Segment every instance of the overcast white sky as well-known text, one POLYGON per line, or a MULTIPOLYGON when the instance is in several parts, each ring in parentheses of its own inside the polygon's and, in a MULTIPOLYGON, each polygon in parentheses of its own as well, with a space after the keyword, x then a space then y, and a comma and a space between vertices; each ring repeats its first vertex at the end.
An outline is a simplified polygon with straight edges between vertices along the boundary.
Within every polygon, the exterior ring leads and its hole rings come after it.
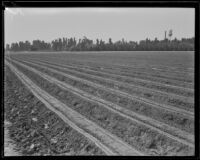
POLYGON ((164 38, 164 31, 171 29, 173 30, 173 38, 176 37, 179 39, 183 37, 188 38, 194 36, 194 14, 195 10, 192 8, 6 8, 5 13, 5 43, 9 43, 28 40, 32 42, 32 40, 37 39, 43 40, 49 42, 57 38, 66 37, 72 37, 81 38, 85 36, 91 39, 101 38, 107 42, 110 36, 114 42, 121 39, 137 41, 146 39, 147 38, 154 39, 156 36, 159 40, 164 38))

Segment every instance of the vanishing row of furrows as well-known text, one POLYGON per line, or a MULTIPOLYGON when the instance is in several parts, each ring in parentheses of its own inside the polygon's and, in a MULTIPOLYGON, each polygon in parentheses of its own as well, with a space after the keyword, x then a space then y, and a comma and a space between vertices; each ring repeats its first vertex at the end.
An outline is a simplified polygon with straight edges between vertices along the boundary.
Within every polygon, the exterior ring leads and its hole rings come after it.
POLYGON ((193 112, 194 108, 194 98, 190 98, 173 94, 168 94, 143 87, 134 86, 134 87, 126 83, 117 81, 110 79, 104 78, 97 76, 92 75, 83 73, 78 71, 71 70, 67 68, 60 67, 55 65, 51 65, 46 63, 31 61, 32 60, 27 61, 26 59, 25 63, 30 63, 41 66, 46 67, 53 69, 52 71, 55 69, 64 75, 73 77, 82 81, 93 86, 107 87, 113 90, 116 90, 126 96, 131 97, 135 99, 147 101, 154 101, 153 103, 157 102, 159 106, 167 105, 171 105, 168 107, 170 110, 171 106, 172 106, 184 109, 193 112), (96 82, 95 83, 95 84, 92 83, 96 82))
MULTIPOLYGON (((33 58, 36 60, 41 61, 48 63, 54 64, 58 64, 62 67, 65 67, 78 71, 103 77, 114 78, 112 79, 118 80, 129 83, 134 84, 140 85, 144 86, 148 88, 154 88, 163 91, 171 93, 176 93, 182 95, 181 92, 177 92, 177 90, 185 91, 193 93, 194 91, 194 83, 190 84, 182 82, 172 81, 174 82, 165 79, 165 82, 161 82, 154 77, 151 77, 155 80, 151 80, 144 78, 140 78, 136 76, 135 77, 131 77, 127 75, 122 75, 115 73, 113 73, 111 69, 109 72, 106 70, 101 71, 103 70, 99 69, 101 70, 96 71, 92 69, 85 68, 82 66, 77 67, 76 65, 70 65, 66 65, 66 63, 62 63, 62 59, 60 63, 58 60, 44 60, 46 61, 37 58, 33 58), (145 85, 146 84, 148 85, 145 85)), ((29 59, 28 57, 27 59, 29 59)), ((68 63, 70 64, 70 62, 68 63)))
POLYGON ((189 74, 181 74, 181 75, 177 73, 172 76, 168 77, 169 73, 165 73, 164 75, 166 76, 161 76, 162 72, 152 74, 153 71, 145 71, 145 72, 140 69, 130 69, 129 67, 125 67, 124 69, 119 68, 121 67, 116 67, 115 65, 111 63, 110 65, 106 64, 102 64, 91 62, 79 62, 69 59, 71 60, 63 60, 62 58, 58 57, 59 58, 54 57, 50 57, 45 59, 49 60, 47 61, 59 62, 59 64, 70 64, 74 66, 79 66, 79 68, 81 67, 86 68, 93 71, 102 71, 102 70, 107 73, 111 73, 117 75, 125 76, 131 78, 141 79, 146 80, 153 81, 166 84, 175 85, 186 87, 190 87, 190 88, 194 87, 194 74, 189 76, 187 75, 189 74))
POLYGON ((34 96, 31 92, 18 78, 10 69, 10 68, 6 66, 5 77, 6 82, 5 85, 5 104, 4 108, 5 112, 5 119, 10 121, 12 125, 9 128, 9 132, 12 139, 16 144, 23 156, 24 155, 106 155, 100 148, 95 145, 95 143, 81 134, 66 123, 59 117, 53 112, 46 107, 41 101, 34 96))
MULTIPOLYGON (((151 117, 150 119, 142 118, 148 123, 153 119, 160 120, 156 122, 155 122, 155 121, 150 124, 154 124, 156 123, 159 129, 161 125, 163 130, 167 130, 168 132, 173 133, 175 129, 169 129, 170 127, 165 124, 166 123, 171 125, 169 126, 174 126, 172 128, 177 127, 187 131, 189 131, 193 133, 193 122, 194 124, 193 116, 190 116, 193 118, 189 118, 187 114, 184 116, 182 115, 178 112, 176 113, 173 111, 170 112, 164 111, 160 108, 159 107, 155 109, 153 105, 143 104, 139 102, 132 100, 129 99, 124 96, 116 95, 116 93, 111 93, 113 92, 106 91, 106 89, 101 89, 90 86, 86 84, 86 85, 82 83, 83 82, 67 78, 64 80, 62 75, 57 74, 58 71, 52 72, 48 72, 49 68, 44 69, 43 67, 42 72, 42 74, 46 73, 51 76, 56 77, 58 80, 63 81, 66 83, 69 83, 72 87, 76 87, 80 90, 79 92, 83 91, 83 94, 89 94, 94 95, 99 98, 101 98, 107 100, 107 104, 111 106, 111 107, 114 105, 118 105, 122 106, 120 110, 121 111, 126 109, 125 113, 130 115, 130 111, 132 111, 136 113, 147 117, 151 117), (159 126, 158 123, 160 121, 164 122, 164 124, 162 122, 159 126)), ((180 133, 180 131, 178 131, 174 133, 180 133)), ((39 70, 36 65, 35 67, 39 70)), ((25 66, 26 68, 29 66, 25 66)), ((183 133, 180 135, 184 135, 183 133)), ((131 115, 133 116, 136 114, 131 115)))
POLYGON ((165 80, 165 79, 170 81, 170 80, 174 81, 173 80, 185 83, 193 83, 194 81, 193 76, 194 78, 194 72, 192 75, 191 72, 185 73, 184 74, 179 72, 174 73, 172 72, 168 72, 164 71, 156 70, 156 68, 151 69, 148 65, 143 66, 143 68, 127 66, 122 66, 114 64, 106 64, 102 63, 102 64, 91 62, 87 61, 89 62, 82 63, 75 61, 71 61, 71 60, 67 62, 63 60, 58 57, 58 61, 62 60, 60 62, 65 64, 68 63, 75 65, 75 66, 80 65, 80 67, 87 67, 88 69, 92 69, 97 71, 101 70, 105 70, 110 72, 111 70, 115 72, 113 73, 135 77, 144 78, 143 76, 148 79, 148 78, 153 76, 154 77, 161 81, 165 80))
MULTIPOLYGON (((111 55, 114 56, 111 58, 106 58, 105 57, 102 59, 103 56, 101 54, 99 55, 93 55, 93 56, 92 60, 89 54, 89 58, 86 53, 86 57, 80 54, 61 54, 57 53, 59 54, 40 54, 40 57, 43 59, 48 59, 46 60, 53 59, 58 59, 63 61, 64 63, 73 62, 80 64, 86 64, 90 66, 92 65, 97 66, 97 65, 100 66, 102 65, 110 67, 110 65, 117 67, 124 68, 124 67, 137 68, 147 69, 147 64, 149 69, 157 69, 165 72, 172 73, 192 74, 194 73, 194 65, 190 63, 192 63, 192 61, 188 61, 188 63, 182 63, 177 66, 177 62, 169 64, 164 64, 160 61, 155 61, 152 63, 151 59, 152 58, 148 59, 148 64, 146 63, 147 61, 146 60, 142 61, 142 62, 137 59, 132 57, 131 64, 129 58, 128 62, 124 62, 124 54, 122 60, 123 61, 113 61, 113 58, 114 57, 115 59, 115 55, 111 55), (105 58, 105 61, 103 59, 105 58)), ((36 58, 39 56, 36 54, 28 54, 30 55, 25 54, 21 54, 16 56, 20 58, 23 57, 27 57, 36 58)), ((120 59, 116 57, 118 60, 120 59)))
MULTIPOLYGON (((133 81, 128 79, 124 79, 123 77, 116 75, 114 76, 110 74, 96 72, 95 70, 95 73, 87 73, 86 69, 75 67, 71 67, 67 65, 61 65, 58 63, 39 60, 36 60, 28 59, 28 61, 34 61, 38 63, 47 65, 53 67, 57 69, 62 69, 62 71, 67 72, 71 74, 75 74, 80 76, 84 78, 86 77, 98 81, 98 79, 100 79, 106 82, 106 84, 111 83, 111 84, 115 84, 115 88, 116 87, 123 90, 127 90, 129 93, 134 94, 135 90, 144 90, 151 93, 144 94, 145 98, 153 99, 154 97, 151 96, 152 92, 155 95, 157 92, 157 95, 164 95, 168 97, 173 97, 173 99, 167 103, 172 103, 176 104, 183 103, 178 101, 181 100, 191 103, 194 103, 194 90, 190 89, 180 88, 170 86, 166 86, 162 84, 158 84, 155 82, 149 82, 138 80, 140 81, 133 81), (179 99, 177 102, 175 100, 179 99), (123 86, 124 87, 119 87, 119 86, 123 86)), ((183 104, 180 105, 183 106, 183 104)))
MULTIPOLYGON (((147 65, 146 61, 142 63, 141 63, 136 60, 137 61, 132 61, 131 63, 127 64, 115 62, 111 64, 107 62, 104 63, 104 61, 94 61, 96 62, 86 59, 83 60, 85 61, 81 61, 82 62, 81 64, 87 64, 87 66, 97 67, 97 68, 103 65, 104 66, 107 68, 108 68, 112 69, 113 67, 118 68, 123 70, 124 69, 140 69, 143 71, 157 71, 164 72, 170 75, 176 75, 177 73, 181 75, 185 75, 183 74, 189 75, 193 75, 194 73, 194 69, 192 65, 191 64, 190 68, 189 68, 185 66, 179 67, 174 67, 170 65, 171 66, 164 66, 160 64, 152 64, 148 63, 147 65)), ((80 64, 80 60, 80 59, 75 58, 71 58, 70 61, 67 61, 70 59, 65 59, 64 61, 63 57, 66 56, 63 54, 62 56, 54 55, 48 56, 48 58, 57 59, 62 59, 64 63, 69 62, 74 62, 72 63, 80 64)), ((45 59, 45 54, 44 57, 45 59)), ((111 61, 112 63, 112 60, 111 61)))
POLYGON ((136 149, 151 155, 177 155, 185 154, 183 155, 193 154, 194 150, 193 146, 187 145, 176 140, 161 133, 156 130, 151 128, 144 124, 139 123, 139 121, 135 121, 121 116, 120 112, 116 113, 116 111, 108 109, 97 103, 92 102, 72 93, 66 89, 62 89, 62 87, 58 87, 58 82, 54 82, 50 83, 48 79, 45 79, 37 74, 34 73, 28 69, 16 64, 14 65, 19 69, 40 87, 57 99, 86 117, 110 132, 115 135, 119 137, 136 149))
MULTIPOLYGON (((189 73, 193 74, 194 72, 194 65, 186 66, 181 66, 165 65, 158 64, 160 65, 158 65, 154 63, 155 64, 149 64, 150 67, 153 68, 157 69, 162 71, 162 70, 164 71, 178 73, 178 72, 184 74, 189 74, 187 73, 191 74, 189 73)), ((143 65, 144 67, 144 64, 143 65)))
MULTIPOLYGON (((184 91, 193 91, 194 85, 193 83, 190 84, 182 82, 173 81, 173 82, 169 80, 165 79, 164 82, 159 81, 156 77, 152 77, 153 79, 151 80, 144 77, 145 78, 136 77, 138 76, 132 77, 131 77, 127 74, 128 75, 123 75, 116 73, 112 72, 112 70, 109 71, 109 72, 106 70, 100 70, 96 71, 91 69, 84 68, 83 66, 76 67, 78 66, 72 65, 68 65, 60 63, 56 63, 54 64, 59 64, 62 66, 64 66, 72 69, 86 73, 93 74, 98 76, 99 75, 103 77, 107 77, 114 78, 114 79, 123 81, 129 83, 138 84, 140 85, 144 83, 149 83, 153 85, 153 88, 156 88, 160 90, 161 90, 165 91, 174 93, 173 92, 177 93, 172 89, 178 90, 176 89, 181 89, 184 91), (164 87, 161 87, 162 86, 164 87)), ((144 86, 147 87, 152 88, 148 85, 144 86)), ((47 62, 49 62, 48 60, 47 62)))
MULTIPOLYGON (((194 112, 192 111, 187 111, 189 110, 193 110, 192 105, 194 104, 186 102, 185 107, 183 106, 175 107, 171 105, 165 105, 162 103, 158 103, 154 101, 143 98, 137 95, 135 97, 133 94, 129 94, 125 92, 119 90, 119 88, 116 89, 114 86, 114 90, 112 87, 110 87, 107 85, 98 84, 91 80, 92 81, 89 81, 79 77, 78 74, 75 76, 68 73, 66 73, 57 69, 54 69, 55 67, 47 65, 39 63, 40 64, 39 66, 37 62, 24 61, 20 61, 19 59, 19 62, 21 62, 25 64, 30 65, 33 67, 35 67, 42 71, 46 72, 47 74, 49 73, 53 75, 62 76, 64 76, 60 79, 62 82, 64 77, 66 79, 66 82, 73 84, 74 82, 75 81, 78 86, 78 84, 82 85, 86 85, 86 88, 90 87, 94 88, 99 91, 103 90, 107 92, 109 92, 109 94, 114 94, 121 97, 121 98, 125 98, 131 100, 144 104, 150 105, 155 108, 162 109, 173 112, 179 113, 191 118, 194 118, 194 112)), ((91 91, 93 95, 93 93, 92 90, 86 91, 88 90, 85 91, 89 92, 91 91)), ((96 93, 98 97, 99 95, 100 97, 100 93, 96 93)))
MULTIPOLYGON (((58 61, 64 64, 68 63, 77 65, 81 65, 82 67, 86 67, 91 68, 95 70, 104 69, 110 69, 121 72, 133 73, 136 74, 141 73, 145 75, 155 76, 159 78, 159 77, 162 78, 176 79, 182 81, 194 82, 193 81, 194 71, 182 72, 181 71, 181 70, 173 68, 173 70, 170 70, 166 68, 162 69, 161 70, 159 66, 152 66, 148 64, 142 64, 134 62, 130 65, 126 65, 113 63, 112 62, 111 60, 111 64, 106 63, 102 62, 101 63, 96 61, 94 62, 84 59, 84 61, 81 61, 70 57, 69 60, 67 56, 66 55, 67 58, 63 59, 63 58, 65 55, 58 56, 60 55, 53 56, 53 55, 47 57, 45 54, 42 58, 42 59, 46 59, 50 60, 50 59, 58 61)), ((34 58, 38 58, 33 55, 32 57, 34 58)))
MULTIPOLYGON (((44 90, 42 89, 37 85, 29 78, 10 63, 5 62, 10 68, 17 76, 21 81, 33 94, 36 97, 49 109, 55 113, 66 123, 73 128, 92 141, 103 151, 108 155, 136 155, 134 156, 143 155, 147 155, 147 153, 141 152, 137 150, 133 147, 129 145, 118 137, 112 134, 101 127, 95 124, 93 121, 89 120, 66 104, 62 102, 44 90)), ((188 148, 188 154, 193 154, 192 148, 188 148)), ((72 99, 70 101, 74 99, 72 97, 68 97, 68 99, 72 99)))
MULTIPOLYGON (((183 76, 187 78, 188 78, 194 75, 194 68, 193 68, 189 70, 183 70, 176 68, 171 69, 171 71, 168 67, 170 66, 163 67, 165 68, 158 66, 160 65, 155 66, 157 65, 146 64, 147 63, 143 64, 137 64, 125 65, 115 64, 117 65, 113 64, 117 67, 117 66, 121 68, 122 70, 131 69, 131 70, 134 69, 138 69, 147 72, 152 72, 157 74, 157 73, 161 74, 160 73, 163 75, 166 74, 168 75, 175 76, 179 75, 177 76, 183 76), (164 74, 162 74, 163 72, 164 74)), ((108 67, 110 66, 108 65, 107 65, 108 67)))
MULTIPOLYGON (((68 87, 70 86, 65 83, 61 82, 50 76, 46 76, 45 73, 41 73, 41 71, 39 76, 40 76, 46 79, 47 81, 51 79, 54 79, 52 83, 59 85, 61 84, 61 89, 68 90, 72 90, 69 92, 72 92, 79 96, 80 96, 87 101, 92 101, 90 102, 99 104, 110 110, 113 112, 115 112, 123 117, 132 121, 137 121, 138 124, 144 125, 148 128, 152 129, 158 132, 163 135, 167 136, 167 137, 175 140, 188 145, 191 146, 193 145, 190 145, 194 142, 194 138, 193 134, 190 134, 186 132, 171 126, 167 125, 166 124, 147 117, 131 111, 117 105, 103 100, 99 98, 95 98, 94 96, 90 95, 85 92, 84 93, 79 90, 77 91, 76 89, 76 92, 81 92, 79 93, 75 93, 73 90, 74 86, 68 87), (113 108, 114 106, 114 110, 113 108)), ((31 71, 32 73, 33 69, 32 70, 27 66, 22 65, 14 63, 21 69, 24 70, 28 68, 27 72, 31 71)), ((161 109, 159 114, 162 114, 163 111, 161 109)), ((30 73, 29 72, 30 76, 34 74, 30 73)), ((39 74, 38 72, 35 74, 39 74)), ((52 75, 53 77, 56 75, 52 75)), ((193 121, 194 120, 188 120, 191 121, 193 121)), ((60 96, 58 95, 57 95, 58 97, 60 96)), ((192 126, 192 122, 191 122, 191 124, 192 126)), ((113 97, 115 96, 114 94, 113 97)))
MULTIPOLYGON (((92 67, 85 66, 84 64, 74 64, 74 65, 70 62, 67 64, 71 64, 70 67, 78 66, 78 68, 85 68, 86 71, 95 73, 95 71, 101 73, 103 73, 115 75, 119 75, 119 76, 128 78, 138 80, 138 81, 140 80, 154 82, 165 85, 175 87, 190 89, 194 87, 193 80, 194 82, 194 76, 191 76, 190 78, 192 82, 190 83, 182 81, 179 81, 171 79, 165 78, 161 78, 151 75, 147 75, 139 71, 138 70, 138 74, 134 73, 131 73, 131 71, 127 71, 124 73, 123 71, 122 74, 118 68, 118 70, 114 68, 108 69, 104 68, 104 66, 103 65, 97 68, 97 69, 93 69, 93 67, 95 68, 95 66, 92 67)), ((62 63, 62 59, 60 63, 61 64, 65 64, 67 63, 62 63)))
MULTIPOLYGON (((79 76, 78 72, 75 76, 69 75, 69 74, 73 74, 73 70, 71 73, 69 70, 68 74, 67 74, 61 71, 61 72, 56 69, 56 70, 48 67, 48 68, 40 64, 40 68, 42 67, 45 71, 45 68, 52 71, 60 74, 66 77, 85 84, 90 86, 95 87, 98 89, 103 89, 119 95, 126 98, 137 101, 147 104, 151 104, 150 105, 159 109, 163 108, 166 110, 184 114, 192 117, 194 116, 193 109, 193 104, 192 102, 188 102, 188 100, 182 99, 183 100, 173 98, 172 97, 171 102, 175 102, 169 105, 165 105, 166 101, 167 103, 167 98, 169 102, 170 101, 169 97, 165 95, 165 97, 159 96, 158 93, 156 98, 156 95, 150 92, 150 93, 154 95, 155 98, 154 99, 150 99, 145 97, 144 98, 140 95, 142 94, 143 96, 145 94, 145 90, 140 90, 136 89, 130 93, 126 93, 128 92, 123 90, 121 91, 119 87, 116 90, 115 85, 113 90, 113 85, 111 82, 109 87, 109 83, 101 82, 105 80, 101 79, 94 79, 92 80, 89 78, 90 81, 83 79, 82 78, 86 78, 81 76, 81 72, 79 76), (100 82, 100 84, 92 83, 95 81, 100 82), (157 102, 155 102, 155 99, 157 99, 157 102), (139 96, 137 95, 140 94, 139 96), (178 106, 179 108, 176 107, 178 106), (190 111, 185 111, 188 110, 190 111), (163 103, 162 101, 163 99, 163 103)), ((32 63, 32 65, 37 65, 31 62, 23 62, 26 63, 32 63)), ((124 85, 124 88, 126 88, 126 90, 130 90, 132 89, 128 89, 124 85)))
MULTIPOLYGON (((73 62, 73 60, 64 60, 60 58, 56 58, 56 57, 52 59, 50 56, 50 58, 46 58, 43 60, 51 61, 61 64, 71 64, 71 67, 75 66, 79 66, 78 68, 82 67, 83 68, 84 68, 90 72, 94 72, 94 74, 96 70, 97 71, 101 73, 106 73, 108 74, 117 75, 128 78, 138 80, 148 81, 153 82, 160 83, 169 86, 175 86, 183 88, 183 87, 190 88, 190 89, 194 87, 194 85, 193 83, 179 82, 181 81, 172 80, 164 78, 160 80, 159 79, 158 77, 152 76, 147 76, 144 73, 143 77, 139 77, 142 75, 134 75, 134 73, 131 77, 131 72, 126 73, 123 75, 117 72, 119 71, 113 67, 111 63, 109 68, 113 68, 111 69, 106 69, 106 67, 104 67, 104 64, 101 64, 92 62, 73 62), (90 63, 94 64, 91 66, 90 63), (151 78, 149 79, 148 77, 149 77, 151 78), (103 69, 103 72, 102 71, 103 69)), ((194 76, 190 76, 191 79, 194 79, 194 76)), ((37 59, 39 58, 35 57, 33 58, 37 59)))

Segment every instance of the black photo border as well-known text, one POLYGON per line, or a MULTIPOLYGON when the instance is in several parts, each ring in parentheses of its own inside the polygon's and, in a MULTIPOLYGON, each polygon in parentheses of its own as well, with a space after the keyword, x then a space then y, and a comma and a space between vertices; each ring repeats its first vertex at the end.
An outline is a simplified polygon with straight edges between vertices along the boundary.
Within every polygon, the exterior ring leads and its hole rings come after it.
MULTIPOLYGON (((195 68, 195 156, 176 156, 168 157, 162 156, 158 157, 150 156, 146 157, 116 156, 112 157, 106 156, 97 156, 93 157, 85 156, 80 156, 58 157, 54 156, 52 157, 48 156, 44 157, 30 157, 31 159, 37 158, 35 159, 45 158, 49 159, 66 158, 74 159, 78 158, 83 159, 99 159, 97 158, 104 159, 110 158, 119 159, 124 159, 128 158, 133 159, 170 159, 199 159, 200 148, 199 131, 199 123, 200 125, 199 112, 200 99, 199 90, 199 80, 200 82, 199 75, 200 71, 199 58, 199 41, 200 37, 199 32, 199 18, 200 12, 199 10, 200 4, 198 0, 194 1, 193 0, 189 1, 144 1, 142 0, 138 1, 2 1, 2 42, 1 67, 1 86, 2 90, 1 95, 2 95, 1 102, 1 130, 2 137, 1 139, 3 143, 3 138, 4 108, 4 54, 5 50, 4 33, 5 28, 4 23, 4 12, 6 7, 44 7, 82 7, 139 7, 156 7, 163 8, 161 7, 180 8, 195 8, 195 54, 194 58, 195 58, 194 62, 195 68)), ((25 159, 30 158, 28 157, 12 157, 19 159, 25 159)), ((1 154, 1 158, 13 158, 11 157, 4 157, 2 152, 1 154)), ((2 148, 3 144, 2 142, 1 148, 1 152, 3 151, 2 148)))

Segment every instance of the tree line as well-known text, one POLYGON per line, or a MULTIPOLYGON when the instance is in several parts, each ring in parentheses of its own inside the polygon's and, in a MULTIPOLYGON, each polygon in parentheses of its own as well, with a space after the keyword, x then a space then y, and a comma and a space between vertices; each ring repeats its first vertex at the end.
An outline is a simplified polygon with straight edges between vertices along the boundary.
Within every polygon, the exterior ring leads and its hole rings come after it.
POLYGON ((86 37, 77 40, 73 37, 74 38, 59 38, 54 40, 50 42, 47 42, 39 40, 33 40, 31 44, 28 40, 24 42, 22 41, 10 44, 6 44, 6 51, 193 51, 194 49, 194 37, 192 38, 183 38, 180 40, 176 39, 170 40, 166 38, 162 40, 159 40, 156 38, 153 40, 148 39, 139 41, 139 42, 134 41, 130 41, 128 42, 123 39, 115 42, 113 43, 111 38, 108 39, 108 42, 106 42, 101 39, 96 39, 96 41, 91 40, 86 37))

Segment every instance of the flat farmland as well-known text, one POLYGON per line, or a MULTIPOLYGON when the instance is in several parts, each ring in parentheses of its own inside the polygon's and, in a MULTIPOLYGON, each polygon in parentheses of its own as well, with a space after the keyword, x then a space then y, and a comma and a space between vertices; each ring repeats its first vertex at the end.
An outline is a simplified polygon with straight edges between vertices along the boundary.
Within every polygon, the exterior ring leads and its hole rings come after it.
MULTIPOLYGON (((152 156, 189 156, 194 155, 194 52, 174 52, 161 52, 157 51, 143 52, 135 52, 49 52, 41 52, 11 53, 5 55, 5 74, 7 78, 5 86, 12 92, 12 85, 18 90, 22 100, 27 99, 27 94, 31 95, 36 103, 35 107, 29 108, 30 115, 27 120, 33 116, 38 119, 34 125, 36 130, 43 135, 48 143, 39 146, 48 149, 44 146, 50 146, 47 154, 54 155, 115 155, 152 156), (51 131, 55 127, 59 128, 48 135, 47 130, 51 131), (73 133, 72 140, 66 139, 73 133), (36 115, 32 114, 33 110, 38 113, 36 115), (49 112, 53 116, 47 116, 49 112), (69 132, 63 128, 69 128, 69 132), (24 96, 23 89, 26 94, 24 96), (47 118, 45 121, 45 114, 47 118)), ((8 104, 10 106, 7 111, 11 118, 12 105, 8 104)), ((27 154, 38 154, 39 151, 35 149, 27 154)), ((33 101, 27 101, 22 104, 27 106, 33 101)), ((41 154, 46 154, 47 150, 43 149, 41 154)), ((21 108, 21 113, 27 109, 21 108)), ((25 154, 27 149, 23 147, 25 154)), ((15 103, 16 109, 20 111, 15 103)))

